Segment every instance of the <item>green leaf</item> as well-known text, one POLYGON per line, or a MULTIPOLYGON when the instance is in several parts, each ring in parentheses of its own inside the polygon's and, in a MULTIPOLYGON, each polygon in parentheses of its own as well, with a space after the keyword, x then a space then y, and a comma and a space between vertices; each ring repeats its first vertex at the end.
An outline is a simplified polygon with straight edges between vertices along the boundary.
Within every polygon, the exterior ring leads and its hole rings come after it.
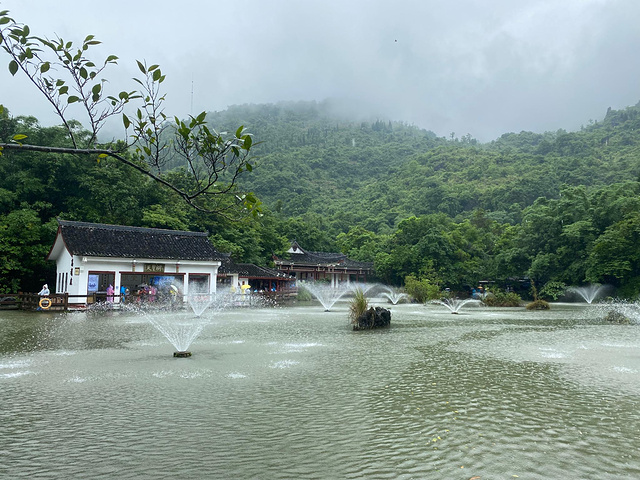
POLYGON ((158 69, 153 72, 153 80, 157 82, 161 77, 161 71, 158 69))
POLYGON ((141 72, 146 75, 147 72, 144 66, 140 61, 136 60, 136 61, 141 72))
POLYGON ((95 96, 95 94, 99 94, 101 90, 101 84, 97 84, 92 87, 92 92, 95 96))
POLYGON ((40 70, 41 73, 46 73, 50 68, 50 62, 45 62, 41 65, 40 70))
POLYGON ((10 73, 14 76, 17 72, 19 67, 18 68, 18 64, 15 60, 11 60, 11 61, 9 64, 9 69, 10 73))
POLYGON ((6 24, 10 22, 12 20, 8 17, 4 16, 1 18, 0 19, 0 25, 6 24))
POLYGON ((240 138, 244 129, 244 126, 240 126, 237 130, 235 134, 236 137, 239 138, 240 138))
POLYGON ((125 129, 128 129, 131 123, 131 122, 126 114, 123 114, 123 123, 125 127, 125 129))
POLYGON ((17 134, 12 137, 12 140, 17 141, 23 140, 23 139, 27 138, 27 135, 21 134, 17 134))
POLYGON ((98 157, 99 158, 105 158, 109 156, 105 153, 101 153, 103 154, 99 154, 98 157))
POLYGON ((69 104, 77 102, 81 99, 80 98, 76 96, 69 96, 68 98, 68 102, 69 104))
POLYGON ((246 135, 243 139, 243 149, 248 150, 251 148, 252 142, 252 137, 248 135, 246 135))

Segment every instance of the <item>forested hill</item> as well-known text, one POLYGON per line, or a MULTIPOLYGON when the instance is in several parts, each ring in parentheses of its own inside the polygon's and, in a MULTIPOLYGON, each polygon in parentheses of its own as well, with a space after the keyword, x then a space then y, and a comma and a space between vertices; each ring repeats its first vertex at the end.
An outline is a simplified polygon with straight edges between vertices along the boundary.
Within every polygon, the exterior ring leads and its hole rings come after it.
POLYGON ((467 218, 473 210, 482 209, 490 217, 502 222, 518 223, 524 209, 540 197, 557 198, 563 186, 598 186, 638 178, 640 171, 640 150, 638 132, 640 125, 640 104, 620 111, 608 110, 601 121, 591 121, 578 132, 507 133, 491 143, 481 144, 469 136, 461 138, 445 138, 407 124, 380 119, 351 121, 343 116, 334 115, 328 103, 301 102, 270 105, 234 106, 223 112, 210 113, 207 120, 219 130, 243 124, 263 143, 255 149, 261 166, 246 180, 245 187, 255 192, 266 205, 288 217, 313 212, 330 217, 337 214, 352 225, 358 224, 372 231, 382 233, 391 232, 403 218, 441 212, 453 218, 467 218))
MULTIPOLYGON (((545 298, 556 298, 565 286, 593 282, 611 284, 624 298, 638 298, 640 288, 640 105, 604 114, 577 132, 509 133, 483 145, 470 138, 444 138, 411 125, 380 119, 359 120, 341 117, 329 103, 302 103, 235 107, 208 115, 211 127, 232 132, 244 124, 261 144, 252 149, 260 158, 260 165, 241 178, 247 190, 254 191, 265 204, 261 215, 235 220, 194 210, 170 190, 164 189, 137 170, 108 158, 100 161, 56 153, 9 151, 0 156, 0 293, 31 289, 55 280, 55 265, 44 260, 56 234, 56 218, 113 224, 210 232, 210 238, 218 250, 232 253, 236 261, 269 265, 273 254, 284 255, 293 238, 310 251, 341 251, 356 260, 373 261, 378 279, 389 284, 422 284, 462 291, 488 278, 498 286, 513 286, 513 279, 532 279, 545 298)), ((0 109, 0 140, 7 141, 22 133, 36 145, 68 146, 65 130, 59 126, 42 128, 34 117, 15 117, 0 109)), ((174 179, 180 183, 183 173, 174 170, 174 179)))

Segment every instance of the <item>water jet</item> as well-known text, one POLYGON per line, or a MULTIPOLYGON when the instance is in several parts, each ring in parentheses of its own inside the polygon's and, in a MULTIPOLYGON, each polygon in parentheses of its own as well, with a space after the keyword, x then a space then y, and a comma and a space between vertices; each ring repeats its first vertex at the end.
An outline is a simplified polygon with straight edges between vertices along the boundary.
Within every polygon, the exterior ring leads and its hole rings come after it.
POLYGON ((306 289, 322 304, 325 312, 329 312, 335 303, 344 295, 354 290, 350 284, 340 284, 333 286, 327 283, 322 283, 318 282, 314 283, 308 283, 304 282, 302 286, 306 289))
POLYGON ((442 305, 448 308, 452 314, 459 314, 459 310, 465 305, 471 303, 479 303, 479 301, 474 299, 464 299, 452 298, 448 298, 443 300, 434 300, 429 303, 435 304, 442 305))
POLYGON ((594 284, 585 286, 577 287, 578 286, 570 287, 566 290, 570 292, 576 293, 583 298, 586 303, 591 304, 601 292, 604 288, 604 285, 594 284))
POLYGON ((401 302, 409 298, 408 294, 392 288, 390 287, 384 287, 387 291, 382 293, 394 306, 401 302))

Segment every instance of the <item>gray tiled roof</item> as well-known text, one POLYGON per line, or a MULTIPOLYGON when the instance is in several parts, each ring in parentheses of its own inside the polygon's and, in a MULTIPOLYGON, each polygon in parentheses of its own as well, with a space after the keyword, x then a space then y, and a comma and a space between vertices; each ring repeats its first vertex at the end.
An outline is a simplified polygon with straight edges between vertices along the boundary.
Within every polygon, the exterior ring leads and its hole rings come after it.
POLYGON ((246 264, 242 263, 237 265, 239 275, 244 277, 251 278, 277 279, 290 280, 295 279, 295 277, 277 270, 272 269, 265 267, 258 266, 254 264, 246 264))
POLYGON ((100 224, 72 221, 58 220, 60 232, 67 248, 74 255, 80 255, 104 257, 139 258, 181 260, 208 261, 220 261, 224 256, 214 248, 205 232, 194 232, 100 224))
POLYGON ((349 258, 344 254, 340 253, 322 252, 309 251, 303 250, 295 240, 291 247, 294 247, 295 253, 289 253, 287 258, 275 258, 276 262, 285 265, 294 264, 298 265, 321 266, 338 266, 350 268, 369 269, 373 269, 373 263, 356 261, 349 258))
POLYGON ((225 258, 222 260, 222 264, 218 271, 221 274, 227 274, 236 273, 243 277, 254 278, 290 280, 295 279, 295 277, 283 272, 270 268, 258 266, 254 264, 242 263, 236 263, 232 261, 229 254, 225 254, 225 258))

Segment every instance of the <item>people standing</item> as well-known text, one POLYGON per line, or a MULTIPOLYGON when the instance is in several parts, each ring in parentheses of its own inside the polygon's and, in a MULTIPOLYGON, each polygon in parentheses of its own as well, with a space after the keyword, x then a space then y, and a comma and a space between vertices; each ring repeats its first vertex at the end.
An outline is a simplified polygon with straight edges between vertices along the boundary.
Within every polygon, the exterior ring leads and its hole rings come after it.
POLYGON ((114 288, 112 284, 109 284, 109 285, 106 290, 107 298, 107 302, 113 303, 114 299, 114 288))
MULTIPOLYGON (((37 310, 39 311, 43 310, 42 305, 42 299, 47 297, 50 295, 50 291, 47 284, 44 284, 42 288, 38 294, 41 298, 38 304, 37 310)), ((49 302, 45 308, 48 308, 48 305, 50 305, 50 300, 47 301, 49 302)))

